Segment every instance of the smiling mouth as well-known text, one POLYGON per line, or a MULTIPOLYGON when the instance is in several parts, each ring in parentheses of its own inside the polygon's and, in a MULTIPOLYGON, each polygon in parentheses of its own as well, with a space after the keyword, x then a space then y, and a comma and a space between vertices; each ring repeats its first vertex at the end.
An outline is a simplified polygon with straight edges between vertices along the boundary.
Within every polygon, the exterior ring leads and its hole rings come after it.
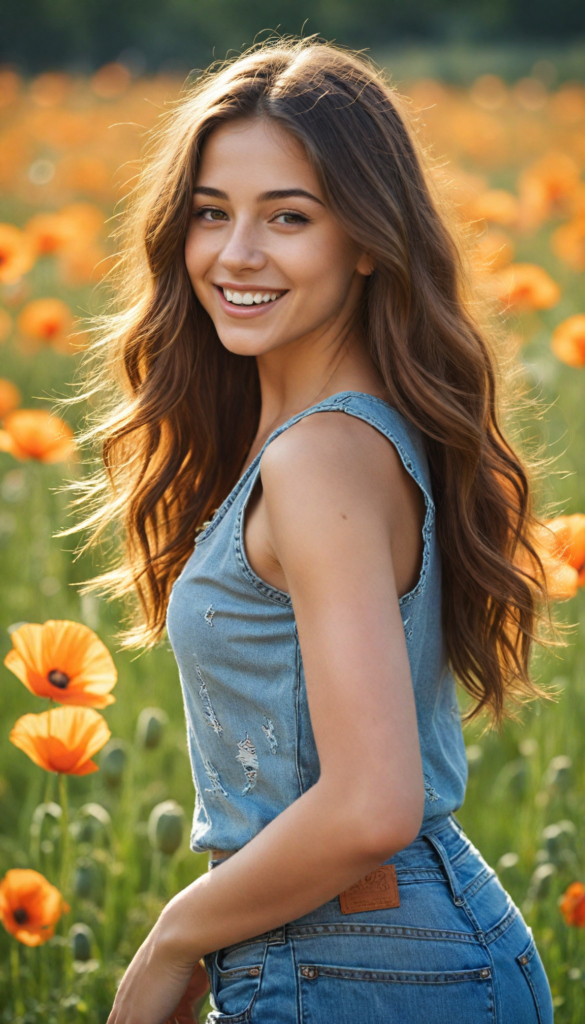
POLYGON ((273 303, 286 294, 285 290, 280 291, 258 290, 236 290, 220 286, 216 286, 222 293, 226 301, 235 306, 249 306, 273 303))

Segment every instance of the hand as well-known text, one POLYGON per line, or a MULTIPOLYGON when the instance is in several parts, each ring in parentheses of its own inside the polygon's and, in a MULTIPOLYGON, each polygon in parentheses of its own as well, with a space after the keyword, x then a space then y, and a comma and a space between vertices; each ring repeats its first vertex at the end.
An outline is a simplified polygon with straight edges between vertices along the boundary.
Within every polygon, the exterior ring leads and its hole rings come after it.
POLYGON ((122 978, 107 1024, 165 1024, 169 1017, 180 1010, 184 1020, 188 1021, 196 1019, 188 1016, 194 999, 188 994, 195 989, 200 995, 207 983, 207 976, 198 961, 179 949, 176 942, 169 942, 162 917, 138 950, 122 978))

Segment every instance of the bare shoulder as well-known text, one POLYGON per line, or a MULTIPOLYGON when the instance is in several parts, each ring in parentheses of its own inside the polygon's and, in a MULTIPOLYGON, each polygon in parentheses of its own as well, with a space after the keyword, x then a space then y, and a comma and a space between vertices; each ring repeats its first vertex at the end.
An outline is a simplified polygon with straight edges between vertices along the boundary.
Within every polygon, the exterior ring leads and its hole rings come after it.
POLYGON ((265 498, 269 509, 278 515, 293 507, 299 517, 319 511, 325 520, 340 515, 361 521, 378 519, 390 524, 405 511, 405 504, 412 505, 412 487, 418 488, 405 469, 394 445, 376 428, 354 416, 339 412, 326 411, 305 417, 278 436, 264 451, 261 462, 261 474, 265 498))

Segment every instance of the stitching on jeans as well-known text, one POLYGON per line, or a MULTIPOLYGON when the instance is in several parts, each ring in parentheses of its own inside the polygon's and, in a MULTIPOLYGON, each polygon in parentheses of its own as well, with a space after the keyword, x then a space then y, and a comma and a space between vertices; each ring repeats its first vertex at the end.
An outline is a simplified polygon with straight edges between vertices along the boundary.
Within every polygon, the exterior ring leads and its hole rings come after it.
POLYGON ((486 944, 490 944, 497 939, 508 930, 508 928, 512 925, 519 915, 519 910, 514 904, 506 913, 500 921, 485 933, 484 938, 486 944))
POLYGON ((483 944, 483 938, 482 933, 473 931, 469 932, 401 926, 333 923, 320 925, 289 925, 286 930, 290 936, 298 939, 311 938, 317 935, 326 935, 333 934, 348 935, 355 934, 387 936, 397 938, 427 940, 431 941, 442 940, 476 944, 483 944))
POLYGON ((388 982, 392 983, 423 984, 441 984, 460 983, 470 981, 490 981, 492 973, 491 966, 485 974, 486 968, 479 968, 454 972, 439 972, 379 971, 346 967, 340 968, 322 964, 310 965, 301 964, 297 966, 302 973, 304 967, 315 966, 319 974, 328 977, 334 977, 342 979, 383 983, 388 982))

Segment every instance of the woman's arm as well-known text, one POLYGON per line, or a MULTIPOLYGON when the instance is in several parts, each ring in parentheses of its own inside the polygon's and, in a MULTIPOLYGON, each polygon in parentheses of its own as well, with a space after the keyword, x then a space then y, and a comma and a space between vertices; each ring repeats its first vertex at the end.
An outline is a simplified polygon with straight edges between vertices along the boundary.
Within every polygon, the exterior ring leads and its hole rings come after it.
MULTIPOLYGON (((412 498, 396 451, 379 433, 350 417, 340 425, 339 414, 319 414, 290 428, 267 448, 262 459, 262 477, 271 546, 285 574, 297 622, 311 718, 321 769, 319 780, 239 851, 170 900, 155 928, 160 956, 187 970, 202 954, 256 935, 302 916, 345 889, 415 838, 422 822, 424 790, 415 705, 394 573, 393 552, 401 541, 395 530, 412 498)), ((110 1024, 145 1024, 146 1017, 112 1016, 110 1024)), ((142 986, 150 985, 147 971, 142 986)))

